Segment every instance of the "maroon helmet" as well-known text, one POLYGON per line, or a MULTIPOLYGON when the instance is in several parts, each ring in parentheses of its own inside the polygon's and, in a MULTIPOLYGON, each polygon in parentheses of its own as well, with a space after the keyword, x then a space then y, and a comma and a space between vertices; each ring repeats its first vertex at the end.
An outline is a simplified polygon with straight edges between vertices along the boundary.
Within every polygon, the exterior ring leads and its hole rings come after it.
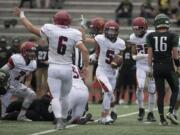
POLYGON ((20 47, 20 51, 23 57, 30 60, 35 59, 36 55, 36 47, 35 43, 27 41, 27 42, 22 43, 22 45, 20 47))
POLYGON ((117 39, 119 32, 119 25, 116 21, 112 20, 109 20, 109 21, 105 23, 104 30, 105 37, 112 41, 113 42, 115 42, 117 39))
POLYGON ((66 11, 65 10, 61 10, 59 11, 53 16, 53 20, 54 24, 59 25, 69 26, 71 23, 71 18, 70 14, 66 11))
POLYGON ((104 19, 100 17, 95 17, 97 18, 93 18, 90 22, 89 29, 90 27, 90 34, 94 36, 98 34, 102 34, 104 29, 105 21, 104 19))
POLYGON ((136 17, 138 18, 133 19, 132 24, 132 28, 134 32, 137 37, 142 37, 146 32, 148 28, 148 24, 145 18, 141 17, 136 17))

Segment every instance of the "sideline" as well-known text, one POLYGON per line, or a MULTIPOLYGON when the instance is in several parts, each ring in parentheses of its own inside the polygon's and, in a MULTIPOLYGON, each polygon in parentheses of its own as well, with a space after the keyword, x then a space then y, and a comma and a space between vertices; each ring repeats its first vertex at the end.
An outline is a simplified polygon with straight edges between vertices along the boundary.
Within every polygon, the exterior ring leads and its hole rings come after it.
MULTIPOLYGON (((52 129, 50 130, 48 130, 35 133, 31 134, 28 135, 44 135, 45 134, 55 132, 60 130, 52 129)), ((125 114, 121 115, 119 115, 116 117, 121 118, 131 116, 139 113, 137 112, 134 112, 125 114)), ((66 126, 66 128, 70 128, 78 126, 78 124, 74 124, 66 126)), ((95 123, 99 121, 99 119, 96 120, 92 122, 88 122, 90 123, 94 123, 93 122, 95 123)), ((158 109, 156 108, 153 110, 155 111, 158 109)), ((146 109, 145 111, 147 112, 149 110, 146 109)), ((165 110, 167 107, 164 107, 165 110)))

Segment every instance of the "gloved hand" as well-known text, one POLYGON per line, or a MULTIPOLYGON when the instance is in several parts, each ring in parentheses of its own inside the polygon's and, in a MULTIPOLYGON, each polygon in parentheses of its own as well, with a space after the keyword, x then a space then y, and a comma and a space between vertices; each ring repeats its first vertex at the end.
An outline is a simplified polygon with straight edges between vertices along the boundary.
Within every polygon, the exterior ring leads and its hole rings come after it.
POLYGON ((81 15, 80 22, 80 26, 85 29, 87 29, 86 22, 87 24, 87 20, 83 17, 85 16, 81 15))
POLYGON ((94 53, 90 55, 89 58, 90 63, 92 64, 97 62, 97 55, 94 53))

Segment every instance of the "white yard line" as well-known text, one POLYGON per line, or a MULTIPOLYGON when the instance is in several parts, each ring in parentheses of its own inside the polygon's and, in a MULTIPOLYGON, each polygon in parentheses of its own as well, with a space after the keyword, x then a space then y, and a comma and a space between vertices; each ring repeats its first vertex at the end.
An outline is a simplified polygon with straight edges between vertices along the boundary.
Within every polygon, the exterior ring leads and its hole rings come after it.
MULTIPOLYGON (((55 132, 60 130, 52 129, 50 130, 48 130, 35 133, 29 135, 44 135, 45 134, 55 132)), ((139 113, 137 112, 134 112, 125 114, 121 115, 116 116, 119 118, 131 116, 139 113)), ((70 128, 78 126, 78 124, 74 124, 66 126, 66 128, 70 128)), ((99 119, 96 120, 92 122, 88 122, 91 123, 95 122, 95 123, 99 121, 99 119)), ((157 108, 153 109, 156 110, 157 110, 157 108)), ((149 110, 145 110, 146 112, 149 110)), ((164 108, 167 109, 167 107, 164 108)))

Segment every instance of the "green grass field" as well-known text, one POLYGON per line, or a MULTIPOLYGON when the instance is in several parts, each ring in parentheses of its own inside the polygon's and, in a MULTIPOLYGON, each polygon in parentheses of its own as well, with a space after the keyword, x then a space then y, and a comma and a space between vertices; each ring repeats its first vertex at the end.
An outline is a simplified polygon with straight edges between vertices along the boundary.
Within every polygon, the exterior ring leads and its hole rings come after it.
MULTIPOLYGON (((157 120, 157 122, 151 123, 147 123, 145 119, 144 122, 138 122, 137 119, 137 110, 136 105, 129 105, 131 106, 123 105, 118 105, 117 108, 118 118, 115 123, 114 123, 110 125, 100 125, 99 123, 95 122, 89 123, 85 125, 68 125, 66 130, 58 131, 54 130, 54 125, 52 125, 52 122, 27 122, 5 121, 0 121, 0 135, 39 135, 43 134, 50 135, 180 135, 180 125, 160 126, 158 125, 159 121, 159 118, 156 109, 155 113, 157 120)), ((97 120, 99 117, 101 110, 101 106, 99 105, 90 105, 90 111, 93 115, 93 119, 97 120)), ((167 112, 167 109, 164 111, 167 112)))

